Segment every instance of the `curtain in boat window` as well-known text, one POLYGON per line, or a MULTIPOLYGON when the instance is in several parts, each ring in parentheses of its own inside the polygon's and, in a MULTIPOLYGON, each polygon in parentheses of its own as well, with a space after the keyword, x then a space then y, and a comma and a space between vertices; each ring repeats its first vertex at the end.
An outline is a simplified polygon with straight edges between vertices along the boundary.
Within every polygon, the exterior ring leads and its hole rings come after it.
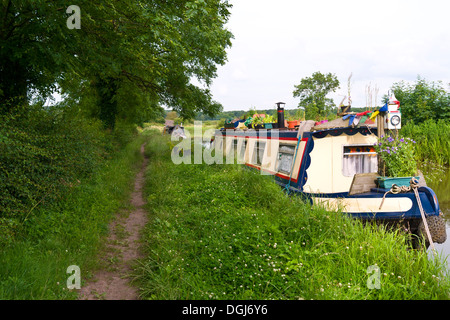
POLYGON ((344 146, 343 161, 343 175, 349 177, 361 173, 368 173, 377 172, 378 168, 378 164, 377 155, 373 147, 374 146, 360 145, 354 145, 350 146, 344 146))

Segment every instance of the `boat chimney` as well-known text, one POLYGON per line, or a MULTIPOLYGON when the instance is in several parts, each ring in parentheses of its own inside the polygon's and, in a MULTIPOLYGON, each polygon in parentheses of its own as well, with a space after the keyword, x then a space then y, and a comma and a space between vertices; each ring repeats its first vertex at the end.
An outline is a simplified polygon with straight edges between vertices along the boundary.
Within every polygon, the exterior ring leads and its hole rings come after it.
POLYGON ((284 111, 284 106, 283 107, 280 107, 280 105, 285 105, 285 103, 283 102, 278 102, 276 103, 277 107, 277 116, 278 128, 285 128, 284 111))

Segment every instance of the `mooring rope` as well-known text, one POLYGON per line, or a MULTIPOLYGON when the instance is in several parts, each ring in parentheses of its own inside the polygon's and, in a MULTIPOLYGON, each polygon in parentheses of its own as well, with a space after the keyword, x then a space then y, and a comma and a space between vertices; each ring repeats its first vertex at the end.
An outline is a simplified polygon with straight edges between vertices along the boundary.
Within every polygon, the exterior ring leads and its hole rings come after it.
POLYGON ((413 177, 410 182, 410 185, 414 192, 417 200, 422 218, 427 236, 431 247, 434 254, 436 254, 436 251, 429 229, 423 209, 419 195, 418 191, 419 183, 418 185, 418 180, 413 177))
POLYGON ((384 202, 385 198, 388 193, 396 194, 404 192, 408 192, 412 190, 414 192, 419 208, 427 236, 429 242, 434 254, 436 254, 436 251, 429 229, 423 209, 419 194, 418 192, 419 184, 418 180, 414 177, 410 180, 410 186, 399 186, 395 184, 392 185, 391 189, 384 194, 382 201, 379 208, 380 210, 384 202))

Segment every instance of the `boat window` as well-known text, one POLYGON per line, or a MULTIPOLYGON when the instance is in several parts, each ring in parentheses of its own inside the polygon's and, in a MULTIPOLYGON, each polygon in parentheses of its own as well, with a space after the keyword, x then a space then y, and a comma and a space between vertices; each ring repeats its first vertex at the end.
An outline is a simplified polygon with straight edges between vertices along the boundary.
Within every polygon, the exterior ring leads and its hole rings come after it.
POLYGON ((255 143, 252 159, 252 163, 256 165, 261 166, 264 153, 265 145, 266 147, 266 143, 267 142, 258 140, 255 143))
MULTIPOLYGON (((242 139, 241 145, 239 150, 237 150, 237 153, 238 161, 243 162, 244 160, 245 154, 247 143, 247 139, 242 139)), ((235 140, 238 141, 238 139, 235 140)))
POLYGON ((226 156, 229 161, 233 160, 234 162, 234 158, 236 147, 236 138, 231 136, 226 136, 225 140, 226 144, 226 150, 225 148, 226 154, 226 156))
POLYGON ((377 172, 378 168, 377 154, 373 146, 374 145, 349 145, 343 147, 343 175, 348 177, 353 176, 360 173, 368 173, 377 172))
POLYGON ((280 144, 278 152, 278 156, 277 171, 281 173, 288 174, 288 175, 291 173, 292 165, 293 160, 295 152, 295 147, 294 145, 290 145, 280 144))

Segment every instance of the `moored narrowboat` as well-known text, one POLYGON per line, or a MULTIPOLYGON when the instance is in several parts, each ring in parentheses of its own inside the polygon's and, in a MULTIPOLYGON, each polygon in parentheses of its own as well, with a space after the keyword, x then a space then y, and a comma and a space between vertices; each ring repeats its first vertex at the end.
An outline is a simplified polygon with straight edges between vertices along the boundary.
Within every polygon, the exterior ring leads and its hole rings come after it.
POLYGON ((323 204, 330 210, 336 210, 355 218, 388 222, 401 222, 406 224, 413 233, 421 233, 425 236, 424 228, 430 230, 432 242, 442 243, 446 240, 445 225, 436 195, 432 189, 426 186, 423 176, 412 177, 411 184, 401 188, 383 186, 378 183, 378 157, 374 146, 378 141, 379 119, 390 121, 393 117, 388 114, 383 118, 366 119, 355 125, 350 113, 350 118, 344 116, 330 122, 318 123, 311 121, 303 121, 294 129, 282 128, 267 130, 247 130, 225 129, 217 130, 215 137, 215 148, 223 151, 224 155, 235 154, 237 162, 260 171, 263 174, 273 175, 276 183, 289 193, 302 196, 312 203, 323 204))

